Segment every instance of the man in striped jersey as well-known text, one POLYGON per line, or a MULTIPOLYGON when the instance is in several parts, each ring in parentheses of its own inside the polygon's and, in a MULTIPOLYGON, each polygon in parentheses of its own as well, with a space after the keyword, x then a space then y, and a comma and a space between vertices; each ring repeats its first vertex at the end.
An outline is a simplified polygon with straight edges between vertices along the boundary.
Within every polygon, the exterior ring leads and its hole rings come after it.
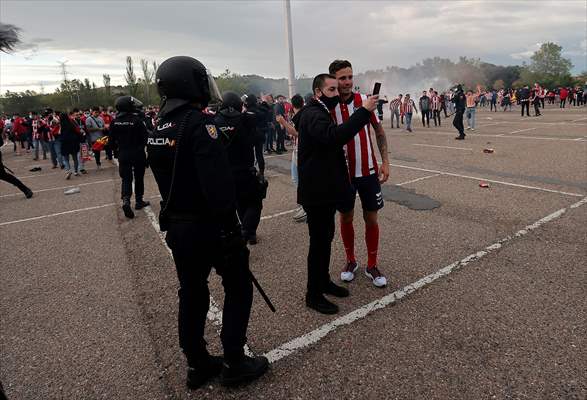
POLYGON ((399 130, 400 116, 400 108, 402 101, 403 95, 399 94, 397 98, 391 101, 390 104, 391 124, 391 128, 393 128, 393 126, 394 116, 396 119, 396 126, 399 130))
MULTIPOLYGON (((389 163, 386 136, 380 122, 373 112, 369 124, 365 125, 353 139, 346 144, 345 151, 352 185, 354 192, 359 194, 363 209, 363 216, 365 223, 365 238, 368 255, 367 265, 365 271, 366 276, 370 278, 376 287, 384 287, 388 283, 385 277, 379 270, 377 264, 377 258, 379 239, 379 231, 377 215, 379 209, 383 207, 384 203, 380 185, 389 179, 389 163), (374 130, 382 162, 381 168, 377 163, 370 136, 371 125, 374 130)), ((329 72, 337 78, 339 86, 340 102, 331 113, 337 124, 341 124, 348 120, 355 110, 361 107, 366 96, 353 92, 353 74, 351 62, 345 60, 334 60, 329 67, 329 72)), ((348 203, 339 206, 341 233, 345 249, 347 260, 346 266, 341 273, 341 280, 348 282, 353 281, 355 273, 359 268, 354 251, 354 229, 353 224, 355 195, 348 203)))

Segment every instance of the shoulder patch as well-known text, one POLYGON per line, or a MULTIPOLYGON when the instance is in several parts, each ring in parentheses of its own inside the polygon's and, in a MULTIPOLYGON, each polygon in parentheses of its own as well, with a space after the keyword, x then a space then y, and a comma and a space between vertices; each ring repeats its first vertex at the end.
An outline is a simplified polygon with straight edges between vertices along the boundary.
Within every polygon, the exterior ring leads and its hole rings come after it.
POLYGON ((209 135, 212 139, 217 139, 218 137, 218 133, 215 125, 205 125, 207 131, 209 135))

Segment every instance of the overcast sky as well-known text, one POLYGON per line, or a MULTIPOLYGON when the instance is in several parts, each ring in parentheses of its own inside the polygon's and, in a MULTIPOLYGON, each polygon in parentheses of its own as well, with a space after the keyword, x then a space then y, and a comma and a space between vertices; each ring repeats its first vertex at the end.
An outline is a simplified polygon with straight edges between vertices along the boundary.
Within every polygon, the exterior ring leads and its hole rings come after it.
MULTIPOLYGON (((190 55, 200 60, 216 75, 227 69, 242 74, 257 74, 269 77, 287 77, 288 66, 284 29, 284 9, 282 0, 252 1, 88 1, 44 1, 2 0, 0 4, 0 21, 22 27, 23 45, 15 54, 0 56, 0 93, 30 89, 39 91, 42 82, 45 92, 53 91, 61 79, 58 62, 66 60, 70 78, 87 78, 102 87, 102 73, 111 74, 113 84, 123 83, 126 55, 160 62, 173 55, 190 55)), ((334 58, 349 58, 356 72, 393 65, 408 67, 427 57, 439 56, 455 59, 462 55, 502 65, 519 64, 528 59, 542 42, 552 41, 564 46, 564 56, 572 60, 575 74, 587 70, 587 4, 586 0, 544 1, 389 1, 292 1, 293 36, 296 74, 312 76, 325 70, 334 58)))

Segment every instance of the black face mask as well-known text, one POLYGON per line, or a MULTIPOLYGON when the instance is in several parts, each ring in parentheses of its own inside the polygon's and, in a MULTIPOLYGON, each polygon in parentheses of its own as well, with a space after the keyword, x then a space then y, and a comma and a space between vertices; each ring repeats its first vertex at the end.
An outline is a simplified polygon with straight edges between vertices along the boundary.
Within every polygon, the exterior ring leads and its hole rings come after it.
POLYGON ((326 106, 329 110, 333 110, 340 101, 340 97, 337 95, 333 97, 328 97, 323 94, 318 98, 326 105, 326 106))

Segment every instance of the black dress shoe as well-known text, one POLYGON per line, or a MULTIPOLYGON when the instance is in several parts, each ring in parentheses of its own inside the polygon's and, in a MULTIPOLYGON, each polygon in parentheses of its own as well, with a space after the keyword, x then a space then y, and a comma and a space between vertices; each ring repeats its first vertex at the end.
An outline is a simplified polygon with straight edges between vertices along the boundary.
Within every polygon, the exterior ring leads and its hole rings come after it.
POLYGON ((32 198, 33 196, 33 192, 28 187, 24 192, 25 197, 28 199, 32 198))
POLYGON ((350 296, 349 295, 349 290, 341 286, 336 285, 334 282, 330 281, 327 286, 324 292, 324 294, 330 295, 341 298, 350 296))
POLYGON ((135 209, 138 210, 139 210, 150 205, 150 202, 148 201, 144 201, 141 199, 140 199, 136 201, 135 205, 135 209))
POLYGON ((230 362, 226 361, 223 366, 221 376, 221 384, 224 386, 235 386, 247 383, 263 375, 269 369, 269 362, 267 358, 263 356, 252 357, 244 356, 239 360, 230 362))
POLYGON ((335 314, 339 311, 339 307, 335 304, 326 299, 323 295, 310 295, 306 294, 306 306, 320 313, 325 314, 335 314))
POLYGON ((190 389, 196 389, 200 387, 211 379, 217 376, 221 373, 223 365, 223 358, 218 356, 209 356, 208 359, 205 359, 188 368, 186 383, 190 389))

